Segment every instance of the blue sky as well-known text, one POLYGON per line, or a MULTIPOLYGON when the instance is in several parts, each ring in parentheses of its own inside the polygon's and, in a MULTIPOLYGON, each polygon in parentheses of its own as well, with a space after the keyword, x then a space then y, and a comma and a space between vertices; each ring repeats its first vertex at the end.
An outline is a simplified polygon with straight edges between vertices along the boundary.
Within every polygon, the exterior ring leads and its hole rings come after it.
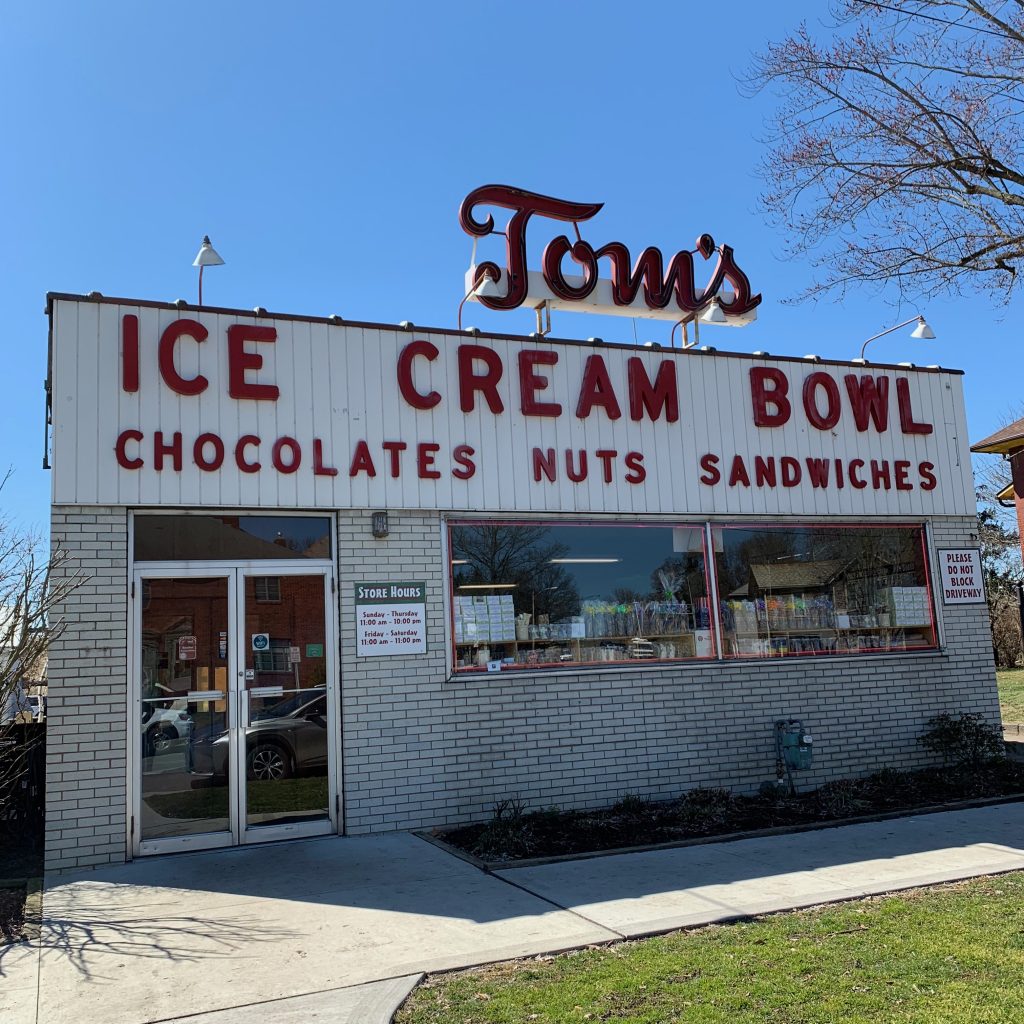
MULTIPOLYGON (((47 291, 89 292, 162 300, 195 296, 194 254, 206 232, 228 263, 206 274, 205 297, 210 304, 454 327, 471 242, 456 222, 459 202, 473 187, 490 182, 511 184, 566 199, 607 204, 584 233, 596 246, 615 238, 635 251, 654 244, 670 255, 705 231, 730 244, 763 300, 756 326, 714 335, 718 348, 850 358, 869 335, 918 311, 872 292, 785 306, 812 278, 807 264, 781 261, 782 236, 757 213, 758 177, 771 96, 746 97, 737 86, 752 53, 799 22, 807 3, 714 5, 520 2, 512 6, 469 3, 47 3, 6 4, 0 47, 1 128, 6 145, 0 171, 4 255, 1 278, 6 374, 0 465, 14 470, 0 503, 21 525, 46 527, 50 478, 42 468, 47 291)), ((963 368, 972 440, 986 435, 1020 407, 1020 304, 996 308, 985 298, 949 298, 923 306, 938 340, 915 343, 904 330, 873 344, 873 358, 963 368)), ((633 341, 632 321, 555 313, 554 335, 633 341)), ((465 320, 487 330, 524 334, 534 328, 531 311, 499 313, 472 306, 465 320)), ((638 323, 639 340, 666 341, 670 325, 638 323)), ((543 237, 530 244, 535 266, 543 237)))

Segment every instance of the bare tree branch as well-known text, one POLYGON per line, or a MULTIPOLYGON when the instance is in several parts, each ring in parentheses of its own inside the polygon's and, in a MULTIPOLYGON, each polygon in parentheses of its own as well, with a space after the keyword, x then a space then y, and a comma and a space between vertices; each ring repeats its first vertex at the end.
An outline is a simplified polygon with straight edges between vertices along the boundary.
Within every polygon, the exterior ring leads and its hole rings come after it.
MULTIPOLYGON (((18 528, 11 519, 0 513, 0 818, 4 818, 13 787, 29 754, 30 744, 14 738, 26 715, 24 684, 38 682, 45 677, 47 653, 50 643, 63 631, 65 624, 58 611, 85 579, 71 563, 68 553, 59 549, 47 552, 42 539, 18 528)), ((0 482, 0 493, 9 476, 9 472, 0 482)))
POLYGON ((786 252, 810 258, 820 277, 804 296, 859 283, 894 286, 921 295, 979 289, 1007 302, 1017 286, 1017 267, 1024 245, 1024 59, 1024 0, 835 0, 832 36, 819 42, 804 25, 757 57, 748 78, 749 87, 774 91, 779 96, 762 171, 767 186, 761 201, 770 218, 786 231, 786 252))

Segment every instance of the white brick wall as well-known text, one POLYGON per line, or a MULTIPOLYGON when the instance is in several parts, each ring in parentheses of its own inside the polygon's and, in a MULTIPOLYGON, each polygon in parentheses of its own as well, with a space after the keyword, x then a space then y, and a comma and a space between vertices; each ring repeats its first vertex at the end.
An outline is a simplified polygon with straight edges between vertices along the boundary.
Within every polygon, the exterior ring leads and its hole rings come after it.
MULTIPOLYGON (((927 719, 940 711, 978 711, 998 722, 999 712, 986 607, 966 606, 945 609, 946 654, 776 660, 529 675, 509 673, 445 677, 445 637, 440 519, 435 514, 391 513, 391 536, 374 542, 365 513, 339 516, 345 823, 350 833, 461 823, 488 816, 496 799, 517 796, 533 808, 556 804, 565 807, 596 806, 632 792, 666 797, 697 785, 719 785, 750 791, 775 774, 772 724, 778 717, 799 716, 815 738, 815 768, 799 777, 806 787, 890 765, 904 769, 929 763, 915 741, 927 719), (428 655, 363 659, 354 657, 352 582, 428 579, 428 655)), ((969 545, 974 522, 968 517, 932 521, 934 547, 969 545)))
POLYGON ((62 635, 50 646, 48 672, 46 870, 61 870, 124 860, 126 843, 127 572, 127 511, 122 508, 54 508, 51 516, 52 544, 67 549, 72 557, 64 571, 80 573, 85 579, 59 611, 66 625, 62 635))
MULTIPOLYGON (((979 711, 995 721, 999 715, 986 608, 978 605, 944 609, 947 653, 820 660, 777 660, 537 674, 447 676, 441 519, 436 513, 391 513, 388 539, 372 539, 368 513, 342 513, 338 520, 338 548, 345 829, 357 833, 459 823, 487 817, 496 800, 516 795, 532 807, 601 805, 629 792, 668 796, 697 785, 721 785, 749 791, 774 774, 772 724, 777 717, 800 716, 815 737, 815 769, 800 778, 806 786, 887 766, 911 767, 927 763, 915 740, 927 719, 941 710, 979 711), (356 658, 352 588, 356 581, 427 580, 428 653, 423 656, 356 658)), ((122 508, 57 508, 53 512, 53 541, 69 548, 76 564, 89 578, 63 609, 70 626, 51 649, 47 791, 48 870, 121 861, 126 849, 127 515, 122 508)), ((973 519, 951 518, 932 522, 934 547, 970 545, 973 519)))

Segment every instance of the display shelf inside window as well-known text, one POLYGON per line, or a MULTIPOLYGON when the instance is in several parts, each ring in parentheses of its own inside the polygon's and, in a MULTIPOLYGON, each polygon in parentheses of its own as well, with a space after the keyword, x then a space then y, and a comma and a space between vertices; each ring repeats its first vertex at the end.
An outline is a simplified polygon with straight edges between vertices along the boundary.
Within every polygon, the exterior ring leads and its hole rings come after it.
POLYGON ((749 599, 730 599, 722 603, 722 622, 726 643, 726 653, 738 656, 778 656, 794 653, 827 654, 836 652, 836 617, 833 601, 829 595, 800 593, 783 595, 770 595, 749 599))
POLYGON ((591 599, 581 601, 580 614, 552 622, 549 615, 540 615, 535 623, 530 613, 515 614, 512 595, 497 595, 486 597, 454 597, 454 628, 457 669, 483 669, 500 662, 503 668, 576 664, 675 660, 714 656, 709 606, 705 597, 691 604, 679 599, 641 600, 617 603, 591 599))
POLYGON ((703 526, 660 524, 503 522, 491 521, 450 524, 455 671, 493 671, 539 667, 591 667, 613 663, 631 665, 715 656, 707 595, 703 526))
POLYGON ((936 639, 927 585, 897 585, 887 582, 894 576, 909 576, 908 567, 890 564, 872 570, 849 558, 815 563, 797 563, 782 567, 750 563, 748 589, 754 591, 785 582, 785 576, 814 576, 817 587, 786 593, 766 592, 745 597, 735 594, 722 602, 721 614, 726 657, 777 657, 795 655, 826 655, 927 649, 935 647, 936 639))

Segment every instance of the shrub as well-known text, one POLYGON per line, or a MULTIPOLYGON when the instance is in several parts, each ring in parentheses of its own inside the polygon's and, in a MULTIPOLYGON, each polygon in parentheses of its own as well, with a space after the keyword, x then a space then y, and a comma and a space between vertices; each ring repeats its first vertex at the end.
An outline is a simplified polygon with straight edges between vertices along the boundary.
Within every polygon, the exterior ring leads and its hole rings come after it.
POLYGON ((975 713, 962 713, 955 715, 943 713, 928 720, 926 731, 919 738, 920 744, 930 752, 940 755, 945 765, 977 766, 994 759, 1005 757, 1005 748, 1000 727, 987 722, 982 715, 975 713))
POLYGON ((719 810, 731 807, 735 799, 730 791, 724 788, 704 787, 698 787, 683 793, 679 798, 679 802, 693 809, 719 810))
POLYGON ((736 800, 729 790, 722 788, 706 788, 700 787, 683 793, 676 802, 677 817, 681 825, 696 834, 709 834, 721 830, 731 822, 736 813, 736 800))
POLYGON ((790 794, 785 779, 780 778, 765 781, 761 783, 758 792, 759 799, 766 803, 771 804, 782 802, 788 798, 790 794))
POLYGON ((890 767, 886 767, 860 780, 860 791, 864 798, 880 807, 906 805, 911 805, 923 799, 921 779, 917 773, 898 770, 890 767))
MULTIPOLYGON (((957 736, 967 729, 972 743, 945 744, 942 748, 972 756, 977 748, 989 759, 980 764, 964 763, 907 771, 885 768, 864 778, 832 780, 815 790, 791 796, 771 782, 757 796, 735 795, 723 788, 698 788, 683 793, 673 801, 665 802, 634 794, 624 794, 611 808, 567 811, 554 806, 527 812, 522 801, 511 797, 497 802, 488 823, 470 825, 446 834, 447 841, 490 862, 606 850, 697 837, 855 817, 868 812, 913 809, 957 800, 1024 793, 1024 764, 991 756, 992 745, 977 742, 978 715, 957 717, 940 716, 928 724, 942 736, 952 728, 957 736)), ((992 730, 981 721, 981 737, 990 737, 992 730)))
POLYGON ((651 816, 655 808, 651 798, 643 795, 626 793, 608 810, 611 815, 630 818, 647 817, 651 816))
POLYGON ((841 779, 826 783, 817 789, 814 795, 820 814, 826 818, 842 818, 855 816, 870 806, 869 802, 861 797, 859 792, 860 788, 856 780, 841 779))
POLYGON ((528 821, 523 801, 513 798, 499 801, 495 805, 491 819, 480 833, 473 846, 471 852, 482 859, 491 861, 506 860, 528 857, 535 847, 533 831, 528 821))

